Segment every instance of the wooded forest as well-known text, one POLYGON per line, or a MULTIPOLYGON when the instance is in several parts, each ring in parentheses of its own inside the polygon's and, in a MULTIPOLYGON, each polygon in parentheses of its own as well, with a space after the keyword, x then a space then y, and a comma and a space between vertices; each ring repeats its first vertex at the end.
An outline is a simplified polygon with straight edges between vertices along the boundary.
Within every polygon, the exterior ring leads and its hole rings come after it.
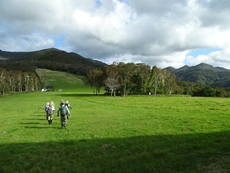
POLYGON ((114 63, 101 69, 96 69, 90 70, 87 74, 87 83, 93 88, 95 94, 99 94, 101 88, 105 88, 110 95, 113 96, 120 95, 124 96, 129 94, 154 95, 170 95, 174 94, 181 95, 200 96, 221 97, 230 97, 230 92, 229 88, 214 87, 206 86, 190 82, 184 82, 178 81, 175 75, 166 69, 161 69, 155 66, 151 67, 148 65, 141 63, 133 64, 135 63, 126 63, 120 62, 118 63, 114 63))
POLYGON ((40 80, 40 77, 36 74, 37 73, 32 71, 28 72, 15 70, 7 70, 3 68, 0 68, 0 94, 3 95, 11 93, 22 92, 26 92, 37 91, 41 89, 43 84, 42 83, 40 80))

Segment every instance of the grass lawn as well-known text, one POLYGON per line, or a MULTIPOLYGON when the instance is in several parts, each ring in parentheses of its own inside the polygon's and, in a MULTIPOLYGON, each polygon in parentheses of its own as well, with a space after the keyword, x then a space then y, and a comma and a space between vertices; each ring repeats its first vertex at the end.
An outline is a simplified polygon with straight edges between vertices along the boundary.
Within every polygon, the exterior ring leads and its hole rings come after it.
POLYGON ((211 172, 224 173, 230 172, 230 99, 226 98, 209 98, 175 97, 131 96, 124 97, 96 96, 79 92, 36 92, 38 93, 18 94, 0 98, 2 110, 0 118, 0 173, 19 172, 36 172, 49 173, 78 172, 82 173, 97 172, 124 172, 131 173, 149 172, 184 173, 211 172), (44 105, 48 102, 54 100, 57 109, 61 99, 69 101, 72 107, 70 120, 68 120, 67 129, 61 129, 59 117, 55 115, 53 120, 53 124, 49 125, 45 118, 44 105))

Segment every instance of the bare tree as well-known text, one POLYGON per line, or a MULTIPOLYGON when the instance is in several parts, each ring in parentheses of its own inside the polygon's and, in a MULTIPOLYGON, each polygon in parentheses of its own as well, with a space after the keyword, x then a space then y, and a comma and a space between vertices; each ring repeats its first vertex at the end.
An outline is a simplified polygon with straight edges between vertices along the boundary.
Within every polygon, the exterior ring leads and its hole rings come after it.
POLYGON ((109 77, 105 80, 105 84, 108 88, 109 86, 109 88, 111 92, 111 96, 114 95, 112 96, 116 97, 116 91, 120 86, 118 79, 109 77))
POLYGON ((152 69, 150 77, 150 82, 149 80, 150 86, 153 86, 154 91, 154 95, 158 94, 157 93, 158 88, 162 80, 161 81, 162 75, 160 71, 160 69, 159 69, 155 66, 153 66, 152 69))
POLYGON ((119 82, 119 71, 117 65, 114 65, 107 67, 106 71, 107 77, 105 81, 104 80, 105 85, 109 88, 111 92, 111 97, 112 95, 116 96, 116 92, 119 88, 121 86, 119 82))
POLYGON ((22 75, 24 76, 24 80, 25 90, 27 93, 29 90, 29 83, 30 77, 28 73, 26 72, 22 75))
POLYGON ((17 87, 19 92, 22 92, 22 73, 19 72, 17 75, 17 87))
POLYGON ((2 95, 5 95, 6 81, 5 82, 6 77, 6 73, 4 69, 1 69, 0 74, 0 91, 2 95))
POLYGON ((176 88, 177 87, 176 80, 176 76, 168 71, 169 70, 164 70, 165 72, 164 71, 165 77, 165 89, 167 94, 171 95, 176 88))

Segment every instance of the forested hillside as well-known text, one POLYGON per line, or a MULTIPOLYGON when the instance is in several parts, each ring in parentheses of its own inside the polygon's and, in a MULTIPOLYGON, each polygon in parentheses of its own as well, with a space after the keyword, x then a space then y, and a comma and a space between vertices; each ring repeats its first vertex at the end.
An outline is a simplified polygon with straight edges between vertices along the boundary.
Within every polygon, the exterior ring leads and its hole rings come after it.
POLYGON ((87 58, 85 58, 75 53, 68 53, 64 51, 52 48, 51 49, 47 49, 38 51, 30 52, 11 52, 1 51, 0 49, 0 67, 4 67, 4 68, 17 70, 28 71, 33 71, 37 68, 43 68, 47 69, 67 72, 80 75, 86 75, 87 71, 97 68, 101 68, 105 66, 107 64, 87 58))
POLYGON ((190 66, 185 66, 178 69, 177 69, 170 67, 166 68, 166 69, 175 74, 178 80, 183 81, 191 82, 203 85, 204 86, 223 87, 230 87, 230 70, 218 67, 214 67, 210 65, 203 63, 200 64, 196 66, 194 66, 188 67, 190 66))

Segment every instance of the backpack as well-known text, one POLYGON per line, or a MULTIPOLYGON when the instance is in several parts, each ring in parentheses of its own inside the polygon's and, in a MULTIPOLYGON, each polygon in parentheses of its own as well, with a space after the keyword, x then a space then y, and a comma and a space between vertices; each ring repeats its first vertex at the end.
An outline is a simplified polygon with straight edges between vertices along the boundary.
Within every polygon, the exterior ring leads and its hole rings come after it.
POLYGON ((67 110, 65 106, 61 106, 60 108, 61 116, 63 116, 67 115, 67 110))
POLYGON ((48 111, 47 109, 49 115, 52 115, 53 114, 53 110, 52 107, 48 107, 48 111))
POLYGON ((45 111, 48 112, 48 110, 49 106, 45 106, 45 111))

